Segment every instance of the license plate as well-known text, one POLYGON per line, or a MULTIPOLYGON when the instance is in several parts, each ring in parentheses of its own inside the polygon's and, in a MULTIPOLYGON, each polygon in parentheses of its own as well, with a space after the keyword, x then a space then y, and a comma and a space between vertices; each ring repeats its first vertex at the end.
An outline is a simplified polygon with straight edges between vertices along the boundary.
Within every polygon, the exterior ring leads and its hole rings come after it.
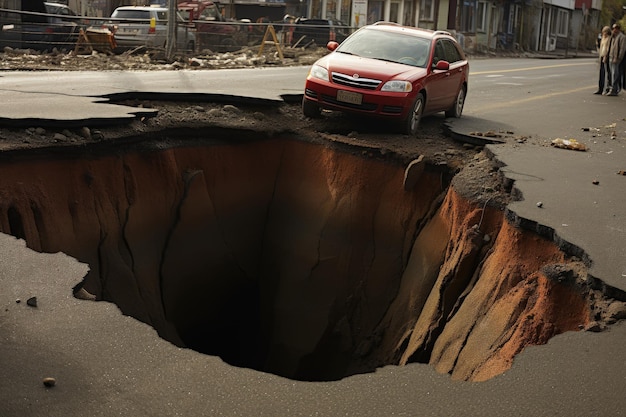
POLYGON ((117 34, 130 35, 137 35, 139 31, 138 29, 123 29, 118 28, 116 32, 117 34))
POLYGON ((361 105, 362 103, 362 94, 342 90, 338 90, 340 91, 337 91, 337 100, 339 101, 357 105, 361 105))

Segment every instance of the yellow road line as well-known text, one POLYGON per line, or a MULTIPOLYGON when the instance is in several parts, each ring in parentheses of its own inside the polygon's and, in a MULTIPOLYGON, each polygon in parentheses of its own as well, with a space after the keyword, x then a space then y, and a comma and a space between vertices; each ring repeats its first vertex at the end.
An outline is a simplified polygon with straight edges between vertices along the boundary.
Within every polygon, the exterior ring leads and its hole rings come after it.
POLYGON ((478 108, 473 106, 471 108, 471 113, 478 113, 483 111, 487 111, 495 109, 500 109, 502 108, 515 106, 521 104, 569 94, 591 89, 595 88, 593 84, 592 85, 581 87, 574 89, 556 92, 514 100, 512 100, 505 102, 499 102, 484 106, 478 108))
POLYGON ((540 66, 524 68, 520 68, 497 70, 473 72, 470 69, 470 75, 477 75, 494 74, 515 72, 538 70, 565 67, 579 66, 590 65, 594 65, 596 61, 590 62, 571 64, 562 64, 554 65, 540 66))

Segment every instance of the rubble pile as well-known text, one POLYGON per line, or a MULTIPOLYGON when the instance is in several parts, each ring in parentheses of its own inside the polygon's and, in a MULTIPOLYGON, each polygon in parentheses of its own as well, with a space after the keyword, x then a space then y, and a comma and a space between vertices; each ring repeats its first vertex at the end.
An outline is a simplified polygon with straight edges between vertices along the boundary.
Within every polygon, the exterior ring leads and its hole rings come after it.
POLYGON ((30 49, 15 49, 6 46, 0 56, 0 70, 39 70, 84 71, 153 71, 192 69, 212 69, 245 68, 251 67, 309 65, 328 52, 325 48, 283 48, 283 59, 280 58, 275 48, 268 48, 259 55, 259 47, 246 47, 234 52, 217 53, 207 50, 192 54, 176 53, 171 60, 166 60, 164 51, 147 49, 128 51, 119 54, 105 53, 94 51, 87 54, 77 54, 72 51, 54 49, 50 52, 41 52, 30 49))

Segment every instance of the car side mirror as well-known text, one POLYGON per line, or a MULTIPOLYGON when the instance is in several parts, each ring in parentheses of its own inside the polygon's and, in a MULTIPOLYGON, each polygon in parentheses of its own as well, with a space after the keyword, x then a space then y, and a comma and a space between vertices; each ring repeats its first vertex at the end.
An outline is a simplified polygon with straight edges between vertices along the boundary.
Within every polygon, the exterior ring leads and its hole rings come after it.
POLYGON ((339 46, 339 43, 335 41, 329 41, 327 44, 327 49, 332 52, 333 51, 339 46))
POLYGON ((450 66, 449 62, 448 62, 444 60, 440 60, 435 64, 433 66, 435 70, 438 70, 445 71, 449 70, 450 66))

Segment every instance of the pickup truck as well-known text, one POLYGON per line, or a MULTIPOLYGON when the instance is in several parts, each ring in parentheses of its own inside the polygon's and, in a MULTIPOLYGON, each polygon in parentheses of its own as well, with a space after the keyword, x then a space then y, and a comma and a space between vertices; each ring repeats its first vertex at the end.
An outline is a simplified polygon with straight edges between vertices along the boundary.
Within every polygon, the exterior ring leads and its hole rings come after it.
POLYGON ((225 52, 237 50, 246 43, 246 32, 234 21, 226 19, 222 14, 217 4, 209 0, 184 0, 178 2, 177 8, 182 17, 194 26, 196 31, 196 39, 199 52, 206 49, 217 52, 225 52))

